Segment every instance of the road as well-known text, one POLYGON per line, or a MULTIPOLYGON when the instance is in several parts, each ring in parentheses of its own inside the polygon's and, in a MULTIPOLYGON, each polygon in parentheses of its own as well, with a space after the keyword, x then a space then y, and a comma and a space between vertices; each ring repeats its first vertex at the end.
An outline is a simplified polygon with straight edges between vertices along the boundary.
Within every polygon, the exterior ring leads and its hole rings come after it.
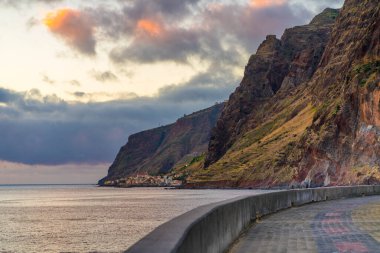
POLYGON ((229 253, 268 253, 272 252, 285 253, 298 253, 302 252, 331 253, 335 252, 344 253, 380 253, 380 196, 366 197, 322 202, 289 209, 266 217, 256 223, 249 229, 244 234, 231 249, 229 253))

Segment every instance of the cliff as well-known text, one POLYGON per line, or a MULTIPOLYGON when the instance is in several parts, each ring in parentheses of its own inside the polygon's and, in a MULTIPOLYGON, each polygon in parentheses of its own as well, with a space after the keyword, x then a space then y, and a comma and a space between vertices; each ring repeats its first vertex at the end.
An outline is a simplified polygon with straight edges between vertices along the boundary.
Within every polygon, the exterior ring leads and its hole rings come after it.
POLYGON ((200 154, 206 151, 211 129, 215 124, 224 104, 218 104, 210 108, 196 112, 192 114, 179 119, 175 123, 168 125, 134 134, 130 136, 126 145, 121 148, 109 170, 107 176, 99 181, 99 185, 103 185, 106 181, 124 178, 139 173, 148 173, 154 175, 167 173, 179 162, 200 154))
POLYGON ((269 35, 266 39, 259 47, 256 54, 251 57, 246 67, 244 77, 240 85, 231 96, 218 121, 216 126, 213 130, 206 160, 206 167, 220 159, 235 142, 242 133, 259 125, 264 115, 260 115, 260 110, 263 104, 281 90, 288 90, 308 81, 314 73, 320 60, 339 10, 327 9, 325 11, 313 19, 310 24, 287 29, 280 40, 273 35, 269 35))
POLYGON ((339 14, 337 10, 327 9, 311 21, 308 25, 287 29, 280 40, 269 35, 249 61, 241 84, 231 96, 212 132, 204 169, 196 170, 187 181, 188 187, 214 186, 219 187, 261 187, 274 186, 309 187, 333 185, 367 184, 380 183, 380 92, 379 88, 380 72, 380 6, 377 0, 347 0, 339 14))

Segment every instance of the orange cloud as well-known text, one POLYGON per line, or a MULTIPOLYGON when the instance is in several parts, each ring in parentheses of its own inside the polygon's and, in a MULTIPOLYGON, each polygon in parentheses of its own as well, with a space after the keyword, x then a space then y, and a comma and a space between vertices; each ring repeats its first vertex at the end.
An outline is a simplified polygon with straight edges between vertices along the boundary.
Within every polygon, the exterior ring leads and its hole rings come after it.
POLYGON ((151 36, 158 36, 162 34, 162 27, 157 23, 153 21, 146 19, 142 19, 138 21, 137 26, 137 30, 140 31, 141 31, 151 36))
POLYGON ((79 11, 72 9, 67 8, 63 9, 60 9, 53 12, 49 12, 42 21, 49 29, 53 33, 64 39, 66 43, 81 52, 87 54, 95 54, 95 45, 96 43, 93 34, 93 27, 92 23, 88 17, 79 11))
POLYGON ((257 8, 264 8, 274 6, 282 5, 286 3, 286 0, 251 0, 251 6, 257 8))
POLYGON ((78 14, 78 12, 73 10, 67 9, 60 9, 62 10, 58 10, 55 12, 49 12, 44 19, 44 24, 53 30, 59 29, 68 17, 73 14, 78 14))

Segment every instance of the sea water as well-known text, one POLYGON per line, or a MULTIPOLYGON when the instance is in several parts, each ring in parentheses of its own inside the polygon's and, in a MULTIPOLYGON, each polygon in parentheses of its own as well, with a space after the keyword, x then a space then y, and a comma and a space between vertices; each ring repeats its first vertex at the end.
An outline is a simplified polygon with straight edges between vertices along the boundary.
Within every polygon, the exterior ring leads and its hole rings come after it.
POLYGON ((199 206, 240 196, 264 193, 264 191, 246 190, 170 190, 162 188, 104 188, 88 185, 35 185, 9 186, 0 186, 0 252, 121 252, 125 250, 159 225, 175 217, 199 206))

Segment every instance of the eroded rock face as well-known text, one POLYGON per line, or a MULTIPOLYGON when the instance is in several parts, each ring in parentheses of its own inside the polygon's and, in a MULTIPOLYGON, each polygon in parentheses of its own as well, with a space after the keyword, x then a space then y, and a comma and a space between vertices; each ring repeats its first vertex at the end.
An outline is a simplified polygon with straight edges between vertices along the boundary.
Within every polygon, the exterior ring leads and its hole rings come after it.
POLYGON ((325 107, 315 119, 308 132, 304 147, 306 151, 299 165, 301 171, 300 175, 307 175, 302 184, 312 186, 317 186, 343 184, 358 184, 379 181, 380 152, 379 145, 379 130, 380 58, 379 44, 380 36, 380 4, 376 1, 365 1, 347 0, 335 27, 330 41, 327 46, 319 68, 310 84, 311 90, 316 96, 317 104, 325 107), (327 182, 322 182, 319 178, 328 178, 327 182))
POLYGON ((280 90, 284 92, 301 84, 310 80, 316 69, 328 40, 333 25, 338 14, 338 10, 330 9, 326 9, 325 11, 312 20, 310 24, 287 29, 280 40, 273 35, 269 35, 266 39, 259 47, 256 54, 250 57, 243 79, 240 85, 230 97, 215 128, 213 129, 208 150, 208 155, 205 162, 205 166, 207 167, 215 162, 224 155, 226 151, 230 148, 238 137, 249 128, 253 128, 252 124, 247 124, 247 121, 255 117, 256 109, 262 105, 267 100, 271 98, 280 90))
POLYGON ((221 157, 225 152, 232 145, 234 140, 241 130, 249 115, 254 111, 256 106, 263 100, 267 99, 273 96, 280 86, 281 83, 286 74, 284 70, 288 68, 288 64, 281 55, 281 41, 274 36, 267 36, 266 40, 260 45, 256 55, 251 57, 245 70, 245 74, 241 84, 231 96, 216 125, 212 132, 210 140, 206 162, 206 167, 221 157))
POLYGON ((148 173, 152 174, 165 173, 169 172, 175 164, 187 155, 197 155, 206 151, 211 129, 215 124, 224 104, 219 104, 212 107, 178 119, 176 123, 161 127, 141 132, 130 136, 126 145, 122 147, 117 155, 115 160, 109 169, 107 176, 99 181, 99 185, 103 185, 105 181, 123 178, 136 173, 148 173))
POLYGON ((337 15, 331 8, 315 18, 309 25, 288 29, 276 46, 268 47, 267 52, 274 52, 266 60, 270 63, 256 66, 253 60, 240 86, 231 97, 222 113, 209 145, 209 154, 206 164, 208 168, 188 179, 188 184, 197 186, 218 185, 220 181, 228 186, 241 187, 269 187, 273 186, 308 187, 335 185, 380 184, 380 42, 380 3, 376 0, 347 0, 333 27, 324 23, 337 15), (281 85, 264 75, 281 64, 281 69, 274 80, 282 79, 281 85), (244 80, 254 80, 247 84, 244 80))

